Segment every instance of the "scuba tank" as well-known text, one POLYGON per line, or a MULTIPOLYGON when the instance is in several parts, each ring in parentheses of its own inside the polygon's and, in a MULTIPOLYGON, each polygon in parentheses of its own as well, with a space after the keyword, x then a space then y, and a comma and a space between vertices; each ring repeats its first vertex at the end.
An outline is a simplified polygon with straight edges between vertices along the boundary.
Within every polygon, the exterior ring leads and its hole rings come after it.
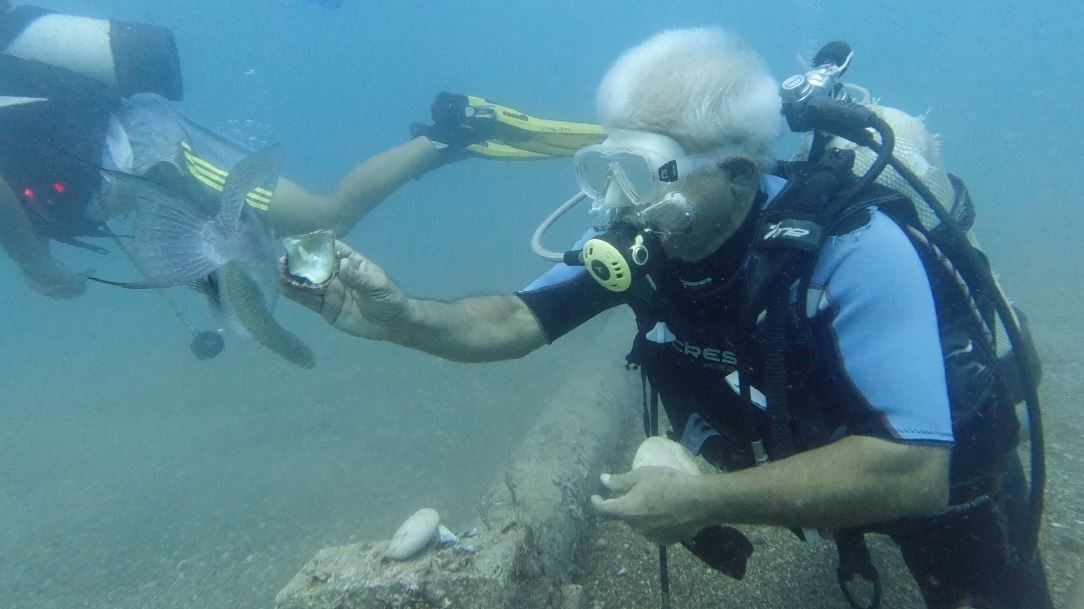
POLYGON ((63 68, 97 80, 114 90, 121 97, 143 92, 154 93, 178 102, 184 95, 179 57, 173 35, 169 29, 154 25, 60 14, 39 7, 27 6, 11 7, 5 2, 0 4, 0 50, 6 54, 63 68))
POLYGON ((159 26, 61 14, 33 6, 12 7, 8 2, 0 2, 0 94, 10 99, 34 101, 6 110, 0 125, 0 134, 20 144, 0 155, 0 172, 21 197, 39 232, 55 240, 102 251, 74 239, 80 236, 103 236, 101 221, 86 214, 87 205, 102 186, 99 165, 110 129, 114 128, 112 113, 120 107, 122 98, 146 92, 173 100, 181 100, 183 89, 179 59, 172 32, 159 26))
MULTIPOLYGON (((910 199, 914 217, 923 230, 909 229, 912 239, 922 242, 955 275, 976 316, 981 336, 999 365, 994 367, 994 377, 1011 404, 1025 403, 1030 439, 1030 520, 1023 554, 1033 556, 1041 523, 1045 477, 1044 450, 1040 408, 1037 389, 1042 370, 1035 349, 1018 312, 1010 305, 970 230, 976 214, 961 180, 941 170, 935 138, 927 133, 920 119, 888 107, 854 99, 840 80, 849 66, 853 52, 845 42, 831 42, 818 52, 809 71, 789 77, 781 86, 782 111, 792 131, 812 134, 807 157, 811 162, 847 148, 853 155, 859 186, 850 192, 859 192, 874 183, 889 187, 910 199)), ((846 587, 844 573, 840 570, 840 585, 854 606, 846 587)), ((847 202, 836 209, 847 209, 847 202)))
POLYGON ((854 102, 840 80, 854 54, 845 42, 832 42, 822 48, 814 58, 812 70, 792 76, 782 83, 781 92, 783 113, 792 131, 814 133, 808 156, 813 160, 842 138, 875 154, 872 160, 856 155, 856 169, 866 166, 860 181, 864 184, 878 182, 896 189, 913 200, 919 220, 930 235, 960 267, 971 287, 991 295, 996 312, 994 332, 1007 338, 1003 343, 1010 347, 1015 366, 1009 373, 1017 376, 1005 381, 1019 391, 1026 405, 1031 439, 1033 543, 1038 533, 1045 476, 1041 422, 1037 392, 1039 369, 1033 346, 1021 328, 1017 313, 1008 302, 969 231, 975 212, 968 196, 949 197, 951 177, 930 165, 929 151, 924 155, 912 149, 896 154, 896 134, 890 122, 906 128, 911 127, 898 110, 854 102), (946 198, 952 198, 951 207, 946 208, 946 198))

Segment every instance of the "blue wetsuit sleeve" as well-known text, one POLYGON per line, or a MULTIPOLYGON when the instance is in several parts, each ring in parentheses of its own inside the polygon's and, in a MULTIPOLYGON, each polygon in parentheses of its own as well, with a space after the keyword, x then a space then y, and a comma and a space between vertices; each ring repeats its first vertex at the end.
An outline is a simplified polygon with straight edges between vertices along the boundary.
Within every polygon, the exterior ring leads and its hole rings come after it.
MULTIPOLYGON (((516 293, 532 312, 542 327, 548 342, 554 341, 600 313, 624 302, 620 294, 605 289, 592 279, 584 267, 558 263, 525 288, 516 293)), ((573 249, 582 247, 582 242, 594 234, 590 231, 573 249)))
POLYGON ((848 433, 930 443, 953 443, 950 405, 934 300, 924 266, 912 243, 897 224, 879 211, 871 210, 868 224, 847 234, 831 238, 818 257, 810 287, 824 291, 816 318, 827 324, 829 358, 834 358, 842 373, 840 379, 857 398, 844 407, 848 433))

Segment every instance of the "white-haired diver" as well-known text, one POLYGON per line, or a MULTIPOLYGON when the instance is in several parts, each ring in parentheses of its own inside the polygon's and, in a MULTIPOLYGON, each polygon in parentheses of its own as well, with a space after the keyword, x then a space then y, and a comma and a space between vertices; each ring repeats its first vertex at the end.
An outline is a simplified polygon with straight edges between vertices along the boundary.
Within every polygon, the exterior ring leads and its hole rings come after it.
MULTIPOLYGON (((341 331, 363 338, 388 341, 452 360, 482 362, 518 358, 558 339, 607 309, 625 304, 635 312, 638 327, 628 361, 639 366, 666 410, 670 436, 720 468, 716 474, 695 476, 654 467, 602 477, 613 498, 592 498, 599 515, 623 520, 660 545, 681 542, 714 567, 739 577, 752 547, 731 525, 768 524, 804 531, 832 530, 841 550, 840 580, 877 580, 861 537, 866 532, 886 533, 896 541, 929 607, 1051 608, 1041 563, 1031 548, 1033 525, 1015 446, 1018 423, 1012 409, 1018 399, 1002 376, 989 336, 977 333, 973 308, 959 306, 962 287, 945 274, 932 244, 963 221, 937 229, 916 220, 918 203, 880 183, 877 175, 855 169, 855 151, 840 143, 814 140, 809 160, 772 164, 767 154, 781 127, 779 90, 756 52, 731 33, 711 28, 665 31, 624 53, 600 82, 597 111, 609 137, 575 153, 576 179, 591 202, 595 227, 554 267, 519 292, 439 302, 409 297, 375 264, 340 242, 337 277, 326 287, 303 286, 284 274, 285 293, 341 331)), ((809 80, 788 80, 791 105, 844 71, 850 56, 837 48, 809 80)), ((834 127, 864 142, 867 126, 882 124, 852 102, 834 127)), ((939 179, 946 176, 931 155, 922 174, 939 179)))

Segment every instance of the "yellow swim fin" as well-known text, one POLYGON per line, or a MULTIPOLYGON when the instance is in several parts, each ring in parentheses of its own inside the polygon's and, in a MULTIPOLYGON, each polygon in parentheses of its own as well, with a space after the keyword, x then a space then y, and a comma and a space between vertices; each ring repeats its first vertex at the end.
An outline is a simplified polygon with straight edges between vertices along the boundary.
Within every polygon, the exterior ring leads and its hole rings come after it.
POLYGON ((494 140, 485 140, 475 144, 468 145, 465 150, 471 155, 496 160, 538 160, 554 158, 558 155, 540 153, 518 148, 501 143, 494 140))
POLYGON ((482 98, 474 96, 467 96, 468 113, 473 112, 473 116, 469 117, 477 121, 492 121, 491 132, 486 140, 514 149, 535 153, 544 156, 570 156, 577 150, 588 145, 600 143, 607 136, 601 126, 596 124, 556 120, 533 117, 513 108, 490 102, 482 98))
POLYGON ((479 157, 501 160, 532 160, 568 156, 585 146, 601 142, 606 136, 602 127, 596 124, 554 120, 533 117, 514 109, 478 97, 442 92, 436 98, 430 109, 434 123, 428 126, 416 124, 411 127, 413 135, 425 135, 435 142, 462 150, 479 157))

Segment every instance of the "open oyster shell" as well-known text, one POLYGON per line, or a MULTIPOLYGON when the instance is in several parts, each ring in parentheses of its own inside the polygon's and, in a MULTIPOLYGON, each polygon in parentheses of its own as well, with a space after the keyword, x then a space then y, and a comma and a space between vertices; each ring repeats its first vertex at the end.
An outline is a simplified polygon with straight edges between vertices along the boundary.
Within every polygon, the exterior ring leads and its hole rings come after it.
POLYGON ((334 278, 337 266, 334 248, 335 241, 334 234, 328 230, 320 230, 302 235, 283 237, 281 242, 286 252, 286 270, 293 283, 299 287, 315 289, 326 287, 334 278))

